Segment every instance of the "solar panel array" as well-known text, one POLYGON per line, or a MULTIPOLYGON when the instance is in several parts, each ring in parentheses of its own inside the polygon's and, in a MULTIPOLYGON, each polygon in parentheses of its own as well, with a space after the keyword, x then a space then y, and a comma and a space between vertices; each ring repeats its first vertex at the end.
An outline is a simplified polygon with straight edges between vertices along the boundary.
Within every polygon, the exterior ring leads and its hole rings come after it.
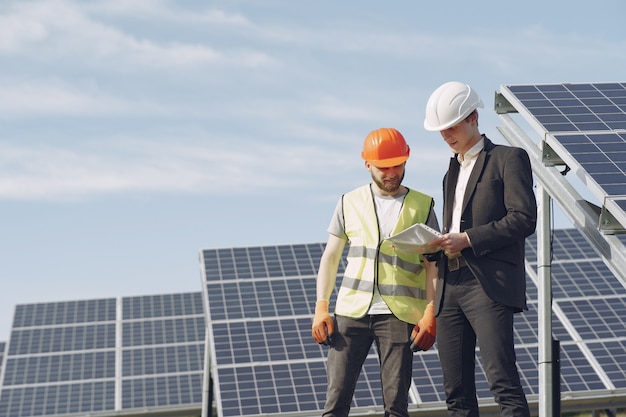
MULTIPOLYGON (((315 293, 315 275, 324 244, 309 244, 202 250, 203 293, 193 293, 21 305, 17 306, 10 340, 0 350, 4 354, 0 382, 0 417, 75 415, 97 413, 104 415, 199 412, 202 400, 204 354, 209 351, 215 402, 220 416, 317 415, 325 402, 327 348, 311 341, 310 329, 315 293), (205 346, 205 306, 210 344, 205 346)), ((600 405, 626 394, 626 290, 596 254, 594 248, 574 229, 555 231, 553 260, 554 336, 561 342, 561 384, 564 401, 581 396, 595 397, 600 405)), ((537 356, 538 334, 536 271, 536 246, 533 236, 527 243, 529 311, 516 316, 515 339, 520 374, 531 404, 536 403, 539 389, 537 356)), ((414 413, 445 408, 440 367, 436 348, 415 355, 410 410, 414 413)), ((352 403, 352 415, 381 413, 382 407, 376 352, 371 348, 352 403)), ((488 403, 491 399, 478 353, 477 380, 479 399, 488 403)), ((345 260, 340 263, 340 279, 345 267, 345 260)))
MULTIPOLYGON (((310 331, 315 299, 315 278, 323 244, 307 244, 203 250, 201 259, 210 346, 211 372, 218 415, 225 417, 287 414, 302 415, 317 413, 323 408, 326 392, 326 365, 327 347, 318 345, 312 340, 310 331)), ((601 402, 611 395, 626 395, 626 290, 621 283, 606 267, 591 245, 575 229, 555 231, 552 269, 554 278, 554 309, 553 334, 561 343, 561 385, 564 398, 574 398, 580 395, 597 395, 601 402)), ((528 288, 529 310, 516 316, 515 333, 517 358, 523 383, 530 402, 536 404, 539 392, 538 365, 538 315, 537 311, 536 244, 533 236, 527 243, 528 288)), ((441 372, 436 347, 414 355, 414 374, 410 408, 414 412, 436 408, 445 409, 441 372)), ((362 415, 382 411, 382 406, 376 351, 372 347, 360 378, 352 405, 351 415, 362 415)), ((492 398, 482 370, 482 362, 478 354, 477 369, 478 397, 488 403, 492 398)), ((345 257, 339 268, 338 282, 345 268, 345 257)))
POLYGON ((0 417, 46 416, 106 412, 113 414, 135 410, 145 412, 156 409, 200 410, 201 405, 205 339, 205 322, 201 293, 188 293, 17 305, 0 380, 0 417))
POLYGON ((613 82, 609 83, 580 83, 558 84, 518 85, 502 86, 501 92, 518 112, 526 118, 544 138, 549 147, 580 177, 589 189, 606 207, 609 212, 626 228, 626 83, 613 82))

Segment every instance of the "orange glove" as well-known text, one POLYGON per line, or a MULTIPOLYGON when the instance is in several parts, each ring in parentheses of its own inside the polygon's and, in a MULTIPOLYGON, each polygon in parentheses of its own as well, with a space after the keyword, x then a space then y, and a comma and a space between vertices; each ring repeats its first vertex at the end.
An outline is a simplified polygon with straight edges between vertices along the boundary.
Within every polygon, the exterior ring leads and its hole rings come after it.
POLYGON ((312 335, 315 341, 320 344, 325 343, 334 330, 334 323, 328 311, 329 301, 323 300, 319 300, 316 304, 312 328, 312 335))
POLYGON ((420 321, 415 325, 411 335, 411 349, 414 351, 423 350, 425 351, 431 348, 435 342, 436 336, 436 321, 434 315, 434 308, 433 304, 428 304, 420 321))

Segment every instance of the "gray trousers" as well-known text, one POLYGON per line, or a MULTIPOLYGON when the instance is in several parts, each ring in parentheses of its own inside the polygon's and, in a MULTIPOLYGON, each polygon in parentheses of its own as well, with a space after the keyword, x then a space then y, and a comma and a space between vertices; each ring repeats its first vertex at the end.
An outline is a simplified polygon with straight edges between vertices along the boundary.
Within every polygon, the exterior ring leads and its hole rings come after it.
POLYGON ((335 316, 335 331, 333 335, 333 344, 329 351, 327 366, 328 384, 326 405, 323 416, 344 417, 348 416, 358 378, 373 341, 378 351, 385 416, 408 417, 408 394, 412 378, 413 353, 410 349, 410 335, 414 325, 401 321, 391 314, 366 316, 358 320, 340 316, 335 316))

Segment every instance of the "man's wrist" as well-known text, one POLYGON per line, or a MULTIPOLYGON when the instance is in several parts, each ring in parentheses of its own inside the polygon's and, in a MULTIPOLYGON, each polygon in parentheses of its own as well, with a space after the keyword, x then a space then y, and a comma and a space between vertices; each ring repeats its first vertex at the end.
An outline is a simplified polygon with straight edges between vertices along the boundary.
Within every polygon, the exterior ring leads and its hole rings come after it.
POLYGON ((464 232, 465 237, 467 241, 468 247, 472 248, 472 244, 469 236, 467 233, 467 232, 464 232))

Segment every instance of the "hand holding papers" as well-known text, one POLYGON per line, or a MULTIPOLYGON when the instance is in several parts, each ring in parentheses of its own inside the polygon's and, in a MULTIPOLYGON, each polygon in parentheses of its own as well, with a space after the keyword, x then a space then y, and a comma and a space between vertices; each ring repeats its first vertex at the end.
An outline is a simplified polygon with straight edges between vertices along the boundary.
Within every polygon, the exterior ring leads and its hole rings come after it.
POLYGON ((433 253, 442 249, 438 246, 434 246, 427 244, 441 236, 440 232, 422 223, 416 224, 388 238, 396 250, 407 252, 423 254, 433 253))

